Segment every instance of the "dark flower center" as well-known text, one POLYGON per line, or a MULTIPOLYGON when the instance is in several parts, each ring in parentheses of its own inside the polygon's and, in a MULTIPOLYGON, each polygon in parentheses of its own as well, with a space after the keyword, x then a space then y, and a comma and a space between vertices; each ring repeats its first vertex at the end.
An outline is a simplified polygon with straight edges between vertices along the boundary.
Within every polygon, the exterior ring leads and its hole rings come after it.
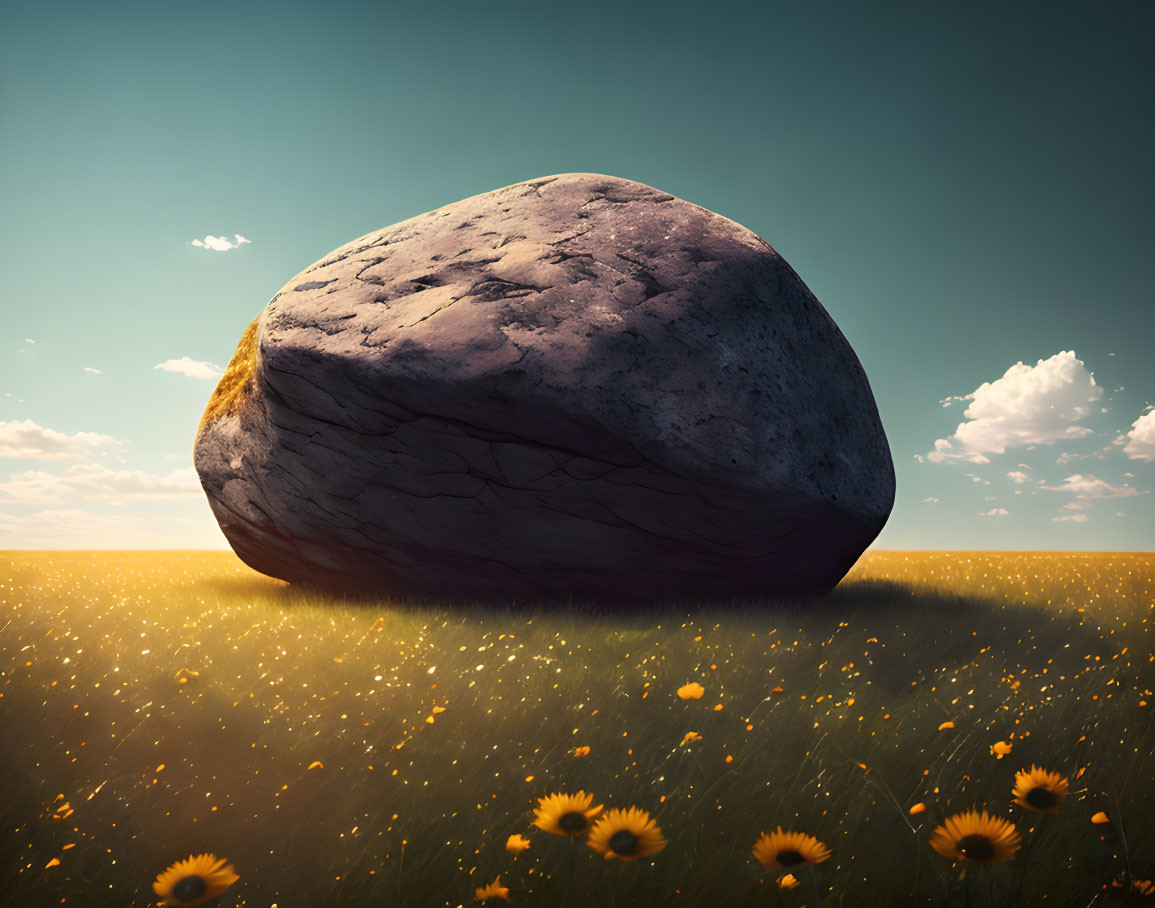
POLYGON ((1025 801, 1033 807, 1040 810, 1046 810, 1055 806, 1059 800, 1057 794, 1045 788, 1037 787, 1029 791, 1025 797, 1025 801))
POLYGON ((777 862, 782 866, 787 867, 792 867, 806 862, 805 857, 797 851, 793 850, 785 850, 778 853, 776 857, 777 862))
POLYGON ((638 837, 633 833, 627 830, 620 830, 612 835, 609 841, 609 847, 615 853, 621 855, 630 856, 634 855, 638 851, 639 841, 638 837))
POLYGON ((987 861, 992 859, 995 855, 993 844, 985 835, 972 834, 962 838, 957 845, 958 852, 967 859, 974 861, 987 861))
POLYGON ((203 896, 207 888, 204 879, 198 875, 190 875, 182 878, 175 883, 172 889, 172 895, 182 902, 192 901, 203 896))
POLYGON ((587 828, 588 824, 588 820, 584 813, 575 811, 564 814, 558 818, 558 825, 565 833, 577 833, 587 828))

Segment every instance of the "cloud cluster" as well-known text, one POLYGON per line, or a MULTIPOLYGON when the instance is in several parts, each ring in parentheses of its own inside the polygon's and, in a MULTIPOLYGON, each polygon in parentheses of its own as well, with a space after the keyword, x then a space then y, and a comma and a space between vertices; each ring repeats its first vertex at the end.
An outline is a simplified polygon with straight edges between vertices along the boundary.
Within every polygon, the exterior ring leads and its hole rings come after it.
MULTIPOLYGON (((38 507, 46 509, 30 513, 13 513, 0 508, 0 549, 153 548, 221 548, 225 540, 207 506, 195 468, 188 466, 162 475, 139 470, 115 469, 90 460, 81 460, 58 475, 37 469, 11 474, 6 482, 0 482, 0 504, 19 509, 38 507), (136 504, 124 508, 125 513, 101 513, 78 507, 81 502, 94 502, 96 508, 150 502, 162 513, 147 514, 148 505, 136 504)), ((92 432, 68 434, 48 429, 30 420, 0 423, 0 457, 54 461, 83 458, 102 446, 127 444, 108 435, 92 432)))
POLYGON ((76 499, 96 501, 152 500, 169 500, 198 497, 203 493, 194 467, 173 470, 167 475, 150 474, 140 470, 113 470, 97 463, 82 463, 70 467, 62 476, 40 471, 28 471, 11 475, 8 482, 0 483, 0 501, 28 505, 61 505, 76 499))
POLYGON ((115 444, 125 444, 107 435, 91 432, 80 432, 70 435, 43 427, 28 418, 22 421, 0 422, 0 458, 15 458, 49 460, 59 460, 79 458, 91 454, 93 448, 115 444))
POLYGON ((204 379, 217 379, 222 375, 224 370, 219 366, 210 362, 192 360, 187 355, 177 359, 170 359, 154 366, 154 370, 163 370, 183 374, 193 378, 204 379))
POLYGON ((1090 434, 1092 430, 1073 424, 1091 414, 1093 403, 1102 397, 1102 390, 1073 351, 1063 351, 1030 367, 1019 362, 994 382, 985 382, 969 396, 971 403, 963 413, 968 421, 961 423, 950 437, 936 440, 934 449, 926 458, 935 463, 989 463, 989 454, 1001 454, 1010 449, 1036 445, 1049 445, 1057 441, 1079 438, 1090 434))
POLYGON ((1101 460, 1105 459, 1115 446, 1123 443, 1121 439, 1113 443, 1085 453, 1074 453, 1063 451, 1056 459, 1056 463, 1062 466, 1074 462, 1095 459, 1101 460))
POLYGON ((186 244, 214 251, 227 251, 238 248, 242 245, 252 243, 248 239, 238 234, 234 234, 234 239, 230 241, 227 237, 219 237, 211 235, 206 235, 204 239, 194 239, 186 244))
POLYGON ((980 513, 979 516, 1006 516, 1010 513, 1005 508, 997 507, 985 512, 980 513))
POLYGON ((1092 475, 1075 474, 1065 478, 1059 485, 1049 485, 1045 483, 1040 483, 1040 488, 1050 491, 1069 493, 1073 495, 1078 499, 1102 499, 1126 497, 1142 494, 1139 490, 1127 484, 1117 487, 1092 475))

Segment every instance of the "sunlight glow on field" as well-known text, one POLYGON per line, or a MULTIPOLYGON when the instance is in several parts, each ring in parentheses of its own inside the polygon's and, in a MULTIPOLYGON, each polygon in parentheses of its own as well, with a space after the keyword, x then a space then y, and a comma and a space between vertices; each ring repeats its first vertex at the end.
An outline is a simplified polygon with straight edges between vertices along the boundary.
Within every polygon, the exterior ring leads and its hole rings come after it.
POLYGON ((1056 904, 1075 891, 1084 905, 1121 881, 1155 875, 1151 636, 1155 554, 870 552, 831 597, 803 605, 740 603, 633 613, 317 600, 250 571, 228 552, 50 552, 0 554, 0 744, 11 781, 0 815, 10 845, 0 866, 0 904, 148 904, 156 874, 193 853, 226 855, 241 878, 212 904, 466 904, 498 875, 513 904, 554 905, 580 881, 573 904, 813 904, 814 887, 845 905, 960 898, 959 868, 929 847, 932 830, 949 815, 978 806, 1011 821, 1028 843, 1042 816, 1010 803, 1016 772, 1036 764, 1070 779, 1070 793, 1029 859, 989 868, 995 905, 1023 891, 1056 904), (616 861, 532 825, 539 797, 583 789, 608 808, 643 808, 659 825, 668 844, 642 861, 616 861), (753 859, 754 842, 779 825, 815 836, 833 853, 794 890, 753 859), (531 844, 516 856, 505 848, 512 835, 531 844))

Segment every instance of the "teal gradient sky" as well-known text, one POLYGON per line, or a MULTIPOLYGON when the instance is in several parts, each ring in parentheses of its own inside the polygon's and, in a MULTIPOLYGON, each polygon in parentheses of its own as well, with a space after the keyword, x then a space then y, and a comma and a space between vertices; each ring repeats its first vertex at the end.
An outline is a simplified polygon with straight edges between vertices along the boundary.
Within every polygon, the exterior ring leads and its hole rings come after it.
POLYGON ((803 278, 852 343, 868 374, 893 451, 898 480, 896 508, 878 544, 885 548, 1152 549, 1155 537, 1155 461, 1128 456, 1126 435, 1155 397, 1155 6, 1145 0, 1092 3, 784 2, 531 4, 526 2, 320 3, 0 2, 0 456, 0 548, 225 546, 191 477, 191 442, 214 382, 155 367, 183 357, 224 366, 248 323, 287 279, 337 246, 365 233, 471 195, 534 177, 570 171, 599 172, 641 181, 732 218, 767 239, 803 278), (933 463, 925 456, 958 427, 968 402, 940 403, 1063 351, 1073 351, 1102 392, 1070 426, 1091 434, 988 454, 987 463, 933 463), (223 253, 189 245, 211 234, 252 240, 223 253), (44 433, 97 433, 115 441, 64 440, 44 433), (60 445, 35 448, 36 432, 60 445))

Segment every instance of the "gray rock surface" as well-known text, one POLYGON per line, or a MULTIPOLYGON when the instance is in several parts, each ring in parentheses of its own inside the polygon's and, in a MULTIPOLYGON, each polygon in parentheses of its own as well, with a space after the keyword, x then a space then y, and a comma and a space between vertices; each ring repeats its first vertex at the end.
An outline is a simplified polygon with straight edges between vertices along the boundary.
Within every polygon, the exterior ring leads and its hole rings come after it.
POLYGON ((498 599, 712 599, 809 595, 831 589, 881 530, 894 502, 894 467, 867 378, 844 336, 800 279, 763 239, 729 219, 636 182, 596 174, 568 174, 531 180, 461 201, 362 237, 336 250, 289 281, 249 327, 207 409, 197 436, 195 462, 215 516, 240 558, 259 571, 294 582, 392 595, 498 599))

